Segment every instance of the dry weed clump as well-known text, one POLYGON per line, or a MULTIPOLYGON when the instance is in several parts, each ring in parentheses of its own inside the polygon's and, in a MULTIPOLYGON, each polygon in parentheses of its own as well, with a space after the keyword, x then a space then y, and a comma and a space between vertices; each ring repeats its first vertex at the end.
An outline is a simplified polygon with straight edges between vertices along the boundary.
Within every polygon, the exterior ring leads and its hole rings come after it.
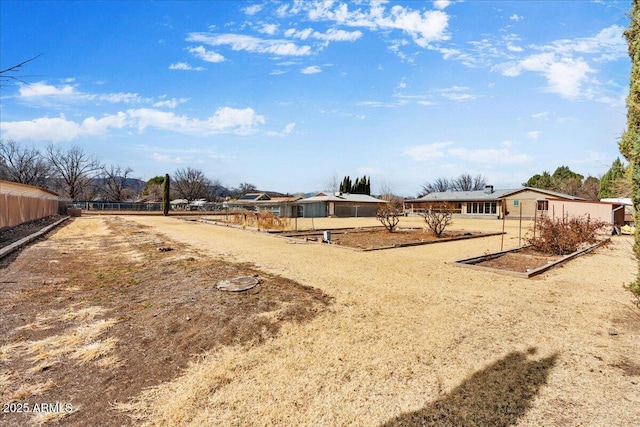
POLYGON ((544 253, 559 255, 566 255, 574 252, 586 245, 591 245, 598 242, 599 234, 605 230, 609 225, 606 221, 592 220, 588 216, 583 217, 559 218, 555 218, 543 217, 536 225, 534 231, 533 236, 528 236, 526 240, 535 249, 544 253))
POLYGON ((283 230, 290 227, 290 218, 277 216, 270 212, 246 212, 242 213, 236 213, 232 214, 231 222, 234 224, 244 226, 253 227, 261 229, 272 229, 283 230))

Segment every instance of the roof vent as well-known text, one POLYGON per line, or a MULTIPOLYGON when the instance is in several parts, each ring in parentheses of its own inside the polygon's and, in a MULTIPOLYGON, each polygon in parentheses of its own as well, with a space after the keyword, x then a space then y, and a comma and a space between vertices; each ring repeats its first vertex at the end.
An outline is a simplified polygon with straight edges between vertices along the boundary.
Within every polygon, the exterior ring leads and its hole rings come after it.
POLYGON ((484 189, 484 193, 487 194, 492 194, 494 191, 494 187, 491 185, 486 185, 484 189))

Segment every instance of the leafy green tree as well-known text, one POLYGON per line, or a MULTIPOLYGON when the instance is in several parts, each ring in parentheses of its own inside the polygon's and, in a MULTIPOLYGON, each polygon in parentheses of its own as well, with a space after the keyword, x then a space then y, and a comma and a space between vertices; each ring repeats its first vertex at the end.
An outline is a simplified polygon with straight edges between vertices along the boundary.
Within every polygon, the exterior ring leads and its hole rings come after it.
POLYGON ((605 198, 622 197, 627 197, 629 194, 620 194, 625 192, 623 189, 625 186, 627 180, 626 173, 627 168, 623 164, 619 157, 612 163, 610 168, 603 176, 600 182, 600 188, 598 194, 599 199, 605 198))
POLYGON ((353 184, 350 176, 345 176, 340 184, 339 191, 344 193, 359 194, 364 194, 371 195, 371 187, 370 178, 365 175, 361 178, 357 177, 353 184))
POLYGON ((552 190, 552 179, 551 174, 547 171, 543 171, 542 175, 536 174, 530 178, 527 182, 523 183, 523 186, 527 187, 543 189, 552 190))
MULTIPOLYGON (((627 99, 627 129, 622 136, 619 146, 621 152, 628 161, 631 175, 631 184, 632 196, 635 212, 640 212, 640 94, 640 0, 633 0, 630 16, 629 28, 624 33, 628 43, 628 51, 631 61, 630 89, 627 99)), ((640 309, 640 274, 634 282, 628 285, 628 289, 633 293, 636 299, 636 304, 640 309)), ((636 227, 634 250, 637 258, 640 259, 640 227, 636 227)))

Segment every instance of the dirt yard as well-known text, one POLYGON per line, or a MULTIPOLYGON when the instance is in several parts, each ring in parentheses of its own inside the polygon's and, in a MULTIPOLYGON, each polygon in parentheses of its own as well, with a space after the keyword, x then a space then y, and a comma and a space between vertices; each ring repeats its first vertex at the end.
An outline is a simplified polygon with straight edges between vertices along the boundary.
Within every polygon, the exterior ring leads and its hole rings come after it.
MULTIPOLYGON (((521 426, 636 425, 640 415, 640 316, 631 309, 630 296, 622 287, 637 271, 630 237, 614 237, 613 243, 530 280, 455 267, 445 263, 501 250, 501 236, 369 252, 357 252, 248 231, 160 217, 81 217, 19 254, 0 273, 1 318, 0 365, 1 402, 60 402, 72 404, 72 414, 51 420, 47 425, 253 425, 310 426, 517 425, 521 426), (240 273, 258 274, 264 288, 257 294, 224 295, 214 290, 217 279, 240 273), (104 264, 116 259, 120 269, 104 264)), ((452 230, 502 231, 500 221, 455 221, 452 230)), ((379 225, 373 220, 314 221, 313 229, 379 225)), ((508 221, 503 249, 517 248, 520 234, 516 221, 508 221)), ((0 425, 19 425, 42 418, 11 413, 0 415, 0 425)), ((401 226, 419 226, 418 218, 403 218, 401 226)))
MULTIPOLYGON (((393 232, 389 232, 383 229, 358 229, 343 230, 332 232, 330 239, 332 244, 360 250, 373 250, 393 248, 404 246, 438 243, 454 239, 465 239, 481 237, 490 233, 470 232, 445 232, 438 238, 434 233, 420 229, 400 229, 393 232)), ((323 241, 323 233, 317 233, 310 235, 306 232, 295 234, 285 234, 286 237, 296 238, 301 239, 306 241, 310 240, 323 241)))

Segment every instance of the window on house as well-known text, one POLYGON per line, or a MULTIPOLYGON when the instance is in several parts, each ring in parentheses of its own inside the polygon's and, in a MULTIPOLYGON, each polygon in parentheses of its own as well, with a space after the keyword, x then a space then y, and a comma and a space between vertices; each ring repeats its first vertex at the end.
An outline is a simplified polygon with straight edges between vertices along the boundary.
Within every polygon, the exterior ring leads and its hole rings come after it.
POLYGON ((542 201, 537 201, 537 210, 540 211, 548 211, 548 201, 546 200, 540 200, 542 201))
POLYGON ((468 202, 466 209, 467 214, 483 214, 487 215, 492 214, 497 214, 497 202, 468 202))

